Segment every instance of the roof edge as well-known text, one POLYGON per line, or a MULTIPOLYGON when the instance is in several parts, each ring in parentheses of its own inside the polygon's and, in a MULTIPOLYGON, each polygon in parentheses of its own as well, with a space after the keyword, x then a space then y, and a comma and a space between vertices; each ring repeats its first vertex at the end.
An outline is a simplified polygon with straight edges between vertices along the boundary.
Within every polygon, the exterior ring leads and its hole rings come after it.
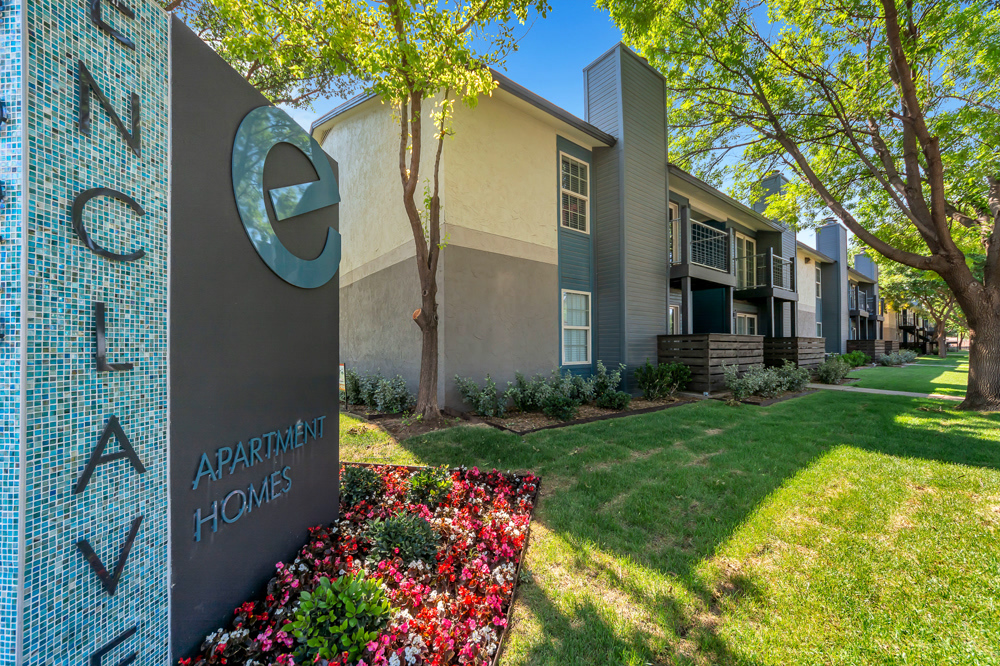
MULTIPOLYGON (((505 75, 491 68, 491 73, 499 88, 557 119, 575 129, 610 147, 616 143, 616 138, 547 100, 517 83, 505 75)), ((313 122, 310 128, 310 134, 314 135, 318 129, 338 116, 377 97, 375 94, 361 94, 342 103, 313 122)))
POLYGON ((786 226, 759 213, 748 206, 719 190, 679 167, 672 162, 668 162, 668 169, 671 175, 677 176, 705 192, 722 200, 761 222, 769 226, 776 231, 785 231, 790 229, 786 226))
POLYGON ((814 255, 826 263, 836 263, 836 260, 808 245, 796 239, 796 245, 798 249, 806 250, 809 253, 814 255))

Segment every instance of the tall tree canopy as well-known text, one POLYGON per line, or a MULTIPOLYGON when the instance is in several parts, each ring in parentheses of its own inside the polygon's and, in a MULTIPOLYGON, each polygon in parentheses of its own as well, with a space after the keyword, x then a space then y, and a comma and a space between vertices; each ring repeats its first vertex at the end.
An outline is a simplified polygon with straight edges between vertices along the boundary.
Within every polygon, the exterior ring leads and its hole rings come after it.
POLYGON ((973 329, 969 385, 963 408, 1000 410, 1000 10, 995 2, 946 0, 829 0, 817 3, 798 0, 599 0, 611 13, 631 44, 665 75, 669 92, 672 159, 716 184, 731 177, 738 195, 753 198, 761 193, 757 184, 765 173, 778 168, 792 177, 785 194, 771 199, 767 214, 803 225, 832 212, 866 244, 888 258, 914 268, 937 273, 950 287, 973 329), (958 238, 972 232, 985 259, 981 278, 973 274, 958 238))
POLYGON ((962 319, 955 297, 948 285, 935 273, 916 269, 893 262, 887 261, 880 264, 879 281, 882 293, 894 310, 898 312, 909 309, 934 322, 939 356, 943 357, 947 355, 947 347, 946 340, 949 330, 957 321, 962 319))
POLYGON ((306 107, 316 98, 342 94, 351 88, 377 96, 396 109, 399 131, 398 154, 402 202, 415 242, 421 299, 412 317, 422 334, 421 365, 416 412, 427 419, 439 419, 437 269, 443 244, 441 234, 440 163, 456 100, 473 107, 480 95, 491 93, 497 85, 489 68, 502 66, 508 54, 516 48, 519 29, 533 13, 544 16, 549 7, 547 0, 173 0, 173 7, 218 53, 275 103, 306 107), (429 144, 432 157, 429 173, 421 173, 425 145, 429 144))

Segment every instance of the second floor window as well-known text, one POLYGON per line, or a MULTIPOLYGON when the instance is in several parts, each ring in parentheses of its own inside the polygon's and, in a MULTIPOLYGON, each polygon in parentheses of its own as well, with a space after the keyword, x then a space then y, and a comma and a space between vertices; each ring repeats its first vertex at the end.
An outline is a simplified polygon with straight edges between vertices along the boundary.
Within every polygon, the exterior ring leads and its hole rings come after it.
POLYGON ((680 226, 681 218, 679 204, 670 201, 668 208, 669 224, 669 251, 671 263, 680 263, 680 226))
POLYGON ((821 270, 819 266, 815 266, 815 276, 816 298, 821 300, 822 296, 822 287, 821 270))
POLYGON ((561 155, 561 226, 585 233, 589 233, 589 191, 588 182, 589 168, 587 164, 574 159, 566 155, 561 155))

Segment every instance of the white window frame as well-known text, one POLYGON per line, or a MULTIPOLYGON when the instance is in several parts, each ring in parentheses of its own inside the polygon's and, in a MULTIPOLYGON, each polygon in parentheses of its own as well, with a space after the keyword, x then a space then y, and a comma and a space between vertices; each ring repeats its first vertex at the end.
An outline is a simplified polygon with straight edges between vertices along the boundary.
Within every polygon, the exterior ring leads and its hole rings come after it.
POLYGON ((561 346, 562 366, 577 366, 590 365, 592 356, 592 329, 593 305, 592 292, 566 289, 562 289, 560 300, 560 313, 561 327, 560 331, 561 341, 561 346), (587 318, 588 322, 587 326, 573 326, 567 325, 565 321, 564 300, 566 294, 575 294, 587 296, 587 318), (570 362, 566 360, 565 330, 587 330, 587 357, 585 361, 580 361, 570 362))
POLYGON ((744 274, 741 276, 737 272, 738 289, 741 281, 740 278, 743 277, 744 288, 756 283, 756 279, 757 261, 756 257, 757 253, 757 242, 755 238, 739 232, 735 232, 734 253, 736 259, 739 259, 738 249, 740 244, 740 240, 742 240, 745 254, 744 259, 753 257, 753 266, 748 266, 749 262, 745 260, 742 264, 737 263, 737 266, 742 266, 744 274), (753 251, 750 255, 745 252, 748 244, 753 244, 753 251))
POLYGON ((672 305, 668 307, 669 317, 670 335, 678 335, 681 326, 680 313, 680 306, 676 305, 672 305))
POLYGON ((822 322, 816 322, 816 338, 820 338, 824 337, 822 333, 822 322))
POLYGON ((815 276, 816 298, 818 300, 822 298, 822 279, 820 266, 816 265, 815 268, 815 276))
POLYGON ((591 206, 589 200, 589 195, 591 191, 591 164, 577 158, 560 150, 558 167, 559 179, 559 198, 558 202, 559 214, 559 228, 588 235, 590 234, 590 220, 591 206), (563 159, 567 159, 585 167, 587 171, 587 176, 586 181, 588 194, 585 196, 563 187, 562 170, 562 163, 563 159), (563 224, 563 216, 562 199, 563 193, 582 199, 586 202, 586 212, 584 217, 585 229, 581 230, 563 224))
POLYGON ((743 334, 747 335, 758 335, 758 330, 759 320, 757 314, 749 313, 736 313, 736 325, 737 331, 739 327, 738 322, 740 318, 748 320, 753 319, 754 323, 754 334, 746 333, 743 334))
POLYGON ((668 207, 669 245, 668 250, 672 264, 676 264, 681 263, 679 250, 680 240, 681 208, 679 204, 675 202, 668 202, 668 207))

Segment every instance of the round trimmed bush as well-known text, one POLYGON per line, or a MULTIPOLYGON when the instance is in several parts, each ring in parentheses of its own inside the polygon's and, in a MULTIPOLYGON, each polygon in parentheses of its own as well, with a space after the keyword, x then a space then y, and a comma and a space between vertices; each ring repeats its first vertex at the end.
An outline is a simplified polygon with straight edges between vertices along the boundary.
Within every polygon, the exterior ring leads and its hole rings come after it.
POLYGON ((453 483, 450 471, 445 467, 419 469, 412 473, 409 480, 409 486, 407 492, 407 501, 413 504, 424 504, 432 511, 442 502, 446 500, 451 491, 453 483))
POLYGON ((369 558, 379 561, 400 557, 407 564, 414 561, 420 561, 433 566, 436 560, 439 538, 428 521, 420 516, 412 514, 399 514, 386 520, 376 520, 370 525, 367 536, 371 542, 369 558))
POLYGON ((342 469, 340 491, 341 504, 346 507, 352 507, 362 501, 366 501, 370 504, 375 504, 385 494, 385 485, 380 475, 371 468, 353 465, 345 465, 342 469))

